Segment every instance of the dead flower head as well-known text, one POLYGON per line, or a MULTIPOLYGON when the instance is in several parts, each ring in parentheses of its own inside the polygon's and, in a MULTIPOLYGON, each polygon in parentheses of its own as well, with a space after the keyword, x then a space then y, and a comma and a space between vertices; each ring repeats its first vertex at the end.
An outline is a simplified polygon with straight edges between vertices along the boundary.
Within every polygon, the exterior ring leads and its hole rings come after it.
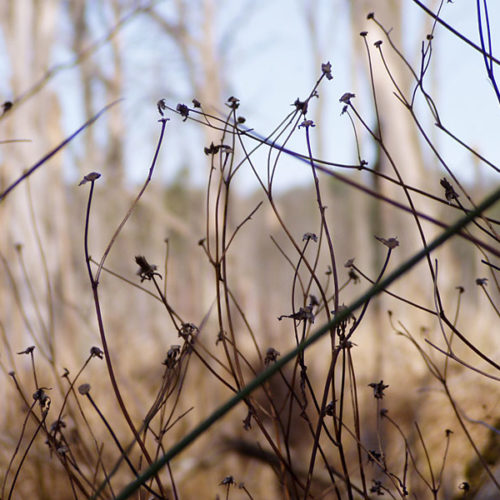
POLYGON ((153 280, 154 276, 158 276, 161 280, 162 276, 157 272, 156 273, 157 265, 149 264, 144 256, 136 256, 135 259, 136 263, 138 264, 140 268, 137 272, 137 274, 141 279, 141 284, 145 280, 153 280))
POLYGON ((327 63, 323 63, 321 66, 322 73, 323 73, 328 80, 332 80, 333 78, 332 73, 331 75, 332 67, 332 66, 330 62, 328 61, 327 63))
POLYGON ((367 385, 373 389, 374 393, 374 397, 377 399, 382 399, 384 396, 384 390, 389 387, 389 385, 385 385, 382 380, 378 383, 371 383, 367 385))
POLYGON ((398 237, 393 237, 386 239, 382 238, 375 235, 375 238, 386 246, 391 250, 399 246, 399 242, 397 238, 398 237))
POLYGON ((92 172, 82 177, 84 178, 80 181, 79 186, 80 186, 87 183, 88 182, 93 182, 102 176, 101 175, 101 174, 97 172, 92 172))
POLYGON ((269 347, 266 352, 265 360, 264 361, 265 365, 267 365, 272 362, 275 362, 280 355, 280 352, 279 352, 275 349, 273 347, 269 347))
POLYGON ((185 121, 188 119, 189 113, 189 108, 185 104, 179 103, 176 108, 177 112, 183 117, 183 121, 185 121))
POLYGON ((339 102, 341 102, 347 104, 351 104, 350 101, 351 99, 355 97, 355 94, 353 93, 347 92, 343 94, 339 100, 339 102))

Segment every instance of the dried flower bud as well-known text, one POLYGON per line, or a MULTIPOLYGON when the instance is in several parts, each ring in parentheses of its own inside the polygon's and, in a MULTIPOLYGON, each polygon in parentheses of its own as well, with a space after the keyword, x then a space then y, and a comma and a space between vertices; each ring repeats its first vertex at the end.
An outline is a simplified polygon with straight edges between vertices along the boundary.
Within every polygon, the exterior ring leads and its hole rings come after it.
POLYGON ((209 155, 213 155, 217 154, 220 148, 220 146, 219 145, 215 146, 213 142, 211 142, 210 147, 206 147, 205 146, 204 151, 207 156, 209 155))
POLYGON ((185 104, 179 103, 176 108, 177 112, 183 117, 183 121, 186 121, 189 115, 189 109, 185 104))
POLYGON ((304 307, 300 307, 299 311, 296 312, 289 315, 282 315, 278 317, 279 322, 284 318, 288 318, 293 319, 299 321, 309 321, 311 324, 314 323, 315 317, 312 311, 312 306, 311 305, 304 307))
POLYGON ((84 178, 80 181, 79 186, 80 186, 87 183, 88 182, 93 182, 102 176, 101 175, 101 174, 97 172, 92 172, 82 177, 84 178))
POLYGON ((300 128, 305 127, 303 128, 315 127, 315 125, 313 121, 311 120, 305 120, 300 124, 299 124, 298 128, 300 128))
POLYGON ((28 346, 24 351, 18 352, 17 353, 18 355, 25 354, 30 354, 35 350, 35 346, 28 346))
POLYGON ((379 241, 389 248, 392 249, 393 249, 400 245, 399 244, 398 239, 393 237, 386 239, 382 238, 375 235, 374 237, 379 241))
POLYGON ((319 302, 316 296, 312 294, 310 294, 309 297, 310 300, 309 305, 310 307, 314 307, 319 306, 319 302))
POLYGON ((446 178, 444 178, 440 180, 440 185, 444 188, 446 200, 447 200, 450 204, 453 199, 458 199, 459 195, 456 192, 453 187, 446 178))
POLYGON ((234 110, 238 109, 239 105, 239 99, 233 96, 232 96, 228 98, 227 103, 228 103, 227 106, 234 110))
POLYGON ((335 406, 333 401, 326 405, 324 412, 327 416, 334 416, 334 412, 335 406))
POLYGON ((66 424, 62 419, 58 419, 51 424, 50 429, 51 433, 55 433, 61 430, 62 429, 66 428, 66 424))
POLYGON ((149 264, 144 256, 136 256, 135 259, 136 263, 141 267, 137 272, 137 274, 141 279, 141 284, 145 280, 153 280, 154 276, 158 276, 161 280, 161 275, 156 271, 157 267, 156 265, 149 264))
POLYGON ((368 386, 373 388, 374 393, 374 397, 377 399, 382 399, 384 396, 384 390, 390 386, 388 385, 383 384, 383 380, 382 380, 378 383, 371 383, 367 385, 370 385, 368 386))
POLYGON ((195 334, 197 334, 199 330, 197 326, 192 323, 183 323, 179 332, 178 335, 183 338, 187 341, 192 341, 195 334))
POLYGON ((83 384, 78 387, 78 390, 81 395, 87 395, 90 391, 91 387, 90 384, 86 383, 87 384, 83 384))
POLYGON ((265 361, 265 365, 267 365, 272 362, 275 362, 280 355, 281 354, 277 350, 272 347, 271 347, 267 349, 265 358, 264 363, 265 361))
POLYGON ((308 102, 306 101, 300 101, 300 99, 298 97, 293 104, 296 108, 296 110, 301 112, 302 114, 306 115, 308 110, 308 102))
POLYGON ((343 94, 339 100, 339 102, 342 102, 346 104, 351 104, 350 101, 351 99, 355 97, 355 94, 353 93, 347 92, 343 94))
POLYGON ((163 364, 169 368, 172 368, 175 364, 180 353, 180 350, 181 346, 179 345, 172 345, 168 351, 165 359, 162 364, 163 364))
POLYGON ((157 103, 157 109, 161 116, 164 116, 164 112, 163 111, 167 109, 166 103, 165 99, 160 99, 157 103))
POLYGON ((90 353, 92 357, 98 357, 99 359, 103 359, 103 352, 99 347, 95 346, 94 346, 90 349, 90 353))
POLYGON ((322 73, 323 73, 328 80, 332 80, 333 78, 332 73, 331 75, 332 67, 332 66, 330 62, 328 61, 327 63, 323 63, 321 66, 322 73))
POLYGON ((303 237, 302 241, 308 241, 313 240, 311 241, 317 242, 317 238, 318 239, 316 234, 309 232, 308 232, 304 234, 303 237))
POLYGON ((12 108, 13 104, 11 101, 5 101, 2 105, 2 110, 3 110, 2 114, 4 114, 6 113, 12 108))

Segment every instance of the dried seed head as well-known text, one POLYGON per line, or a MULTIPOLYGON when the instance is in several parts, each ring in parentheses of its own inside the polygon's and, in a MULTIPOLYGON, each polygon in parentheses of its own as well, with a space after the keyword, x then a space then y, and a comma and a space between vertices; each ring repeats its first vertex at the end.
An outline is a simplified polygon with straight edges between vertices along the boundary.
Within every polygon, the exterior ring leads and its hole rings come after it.
POLYGON ((179 103, 176 108, 177 112, 183 117, 183 121, 186 121, 189 115, 189 109, 185 104, 179 103))
POLYGON ((319 306, 319 302, 316 296, 312 294, 310 294, 309 297, 310 300, 309 305, 311 307, 319 306))
POLYGON ((87 395, 90 391, 91 387, 90 384, 86 383, 87 384, 83 384, 78 387, 78 390, 81 395, 87 395))
POLYGON ((446 178, 442 178, 440 181, 440 185, 444 188, 446 200, 447 200, 450 204, 453 199, 458 199, 459 195, 458 194, 454 189, 453 187, 446 178))
POLYGON ((466 492, 470 490, 470 486, 469 483, 464 481, 464 482, 461 483, 458 488, 466 492))
POLYGON ((328 61, 327 63, 323 63, 321 66, 322 73, 323 73, 328 80, 332 80, 333 78, 332 73, 331 75, 332 67, 332 66, 330 62, 328 61))
POLYGON ((339 100, 339 102, 342 102, 346 104, 351 104, 350 101, 351 99, 355 97, 355 94, 350 92, 347 92, 343 94, 339 100))
POLYGON ((43 388, 39 388, 33 395, 33 399, 39 403, 42 413, 46 413, 49 411, 50 407, 51 401, 50 397, 46 394, 44 389, 43 388))
POLYGON ((98 357, 99 359, 103 359, 103 352, 99 347, 95 346, 94 346, 90 349, 90 353, 92 357, 98 357))
POLYGON ((308 101, 301 101, 298 97, 293 104, 294 107, 295 105, 296 110, 301 112, 302 114, 306 115, 308 110, 308 101))
POLYGON ((2 105, 2 114, 4 114, 6 113, 12 108, 13 104, 11 101, 5 101, 2 105))
POLYGON ((227 476, 218 484, 223 485, 233 485, 235 484, 233 476, 229 475, 230 476, 227 476))
POLYGON ((79 186, 80 186, 87 183, 88 182, 93 182, 102 176, 101 175, 101 174, 97 172, 92 172, 82 177, 84 178, 80 181, 79 186))
POLYGON ((192 323, 183 323, 179 332, 178 331, 178 336, 183 337, 186 341, 190 342, 194 340, 194 336, 199 332, 198 327, 192 323))
POLYGON ((18 355, 25 354, 30 354, 35 350, 35 346, 29 346, 23 351, 17 353, 18 355))
POLYGON ((302 241, 308 241, 313 240, 311 241, 317 242, 317 236, 315 233, 307 232, 303 235, 303 237, 302 241))
POLYGON ((374 397, 377 399, 382 399, 384 396, 384 390, 390 386, 388 385, 383 384, 383 380, 382 380, 378 383, 371 383, 367 385, 370 385, 368 386, 373 388, 374 393, 374 397))
POLYGON ((137 274, 141 279, 141 284, 145 280, 153 280, 154 276, 158 276, 161 280, 161 276, 157 271, 156 273, 157 265, 149 264, 144 256, 136 256, 135 259, 136 263, 138 264, 140 268, 137 272, 137 274))
POLYGON ((360 278, 354 269, 351 268, 348 273, 348 276, 356 285, 359 281, 360 283, 360 278))
POLYGON ((397 238, 393 237, 386 239, 379 237, 375 235, 374 237, 379 241, 389 248, 393 249, 400 245, 397 239, 397 238))
POLYGON ((163 111, 167 109, 166 100, 164 99, 160 99, 157 103, 157 109, 161 116, 164 116, 164 112, 163 111))
POLYGON ((66 428, 66 424, 65 423, 62 419, 58 419, 51 424, 50 429, 51 433, 55 433, 61 430, 62 429, 66 428))
POLYGON ((169 368, 172 368, 175 364, 177 360, 180 353, 181 346, 179 345, 172 345, 168 351, 165 359, 162 364, 163 364, 169 368))
POLYGON ((300 128, 305 127, 303 128, 315 127, 315 125, 313 121, 311 120, 305 120, 300 124, 299 124, 298 128, 300 128))
POLYGON ((332 402, 328 403, 326 406, 324 411, 325 415, 330 416, 334 416, 334 414, 335 406, 333 400, 332 402))
POLYGON ((240 101, 239 99, 233 96, 232 96, 228 98, 227 102, 227 106, 234 110, 238 109, 240 101))
POLYGON ((272 347, 271 347, 267 349, 265 358, 264 363, 265 361, 265 365, 267 365, 272 362, 275 362, 280 355, 281 354, 277 350, 272 347))
POLYGON ((210 146, 204 148, 204 152, 207 156, 210 155, 214 155, 218 153, 220 148, 220 146, 219 145, 215 146, 213 142, 211 142, 210 146))
POLYGON ((278 317, 279 322, 284 318, 288 318, 293 319, 299 322, 302 321, 308 321, 312 324, 314 321, 315 317, 312 311, 312 306, 311 305, 304 307, 300 307, 299 311, 296 312, 289 315, 282 315, 278 317))

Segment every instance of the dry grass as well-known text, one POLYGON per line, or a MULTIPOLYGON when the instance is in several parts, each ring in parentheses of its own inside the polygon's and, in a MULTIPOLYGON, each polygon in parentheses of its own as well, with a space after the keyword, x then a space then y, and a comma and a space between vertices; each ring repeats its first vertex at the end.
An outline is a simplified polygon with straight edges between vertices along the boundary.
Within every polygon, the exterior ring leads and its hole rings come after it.
MULTIPOLYGON (((370 290, 461 215, 474 209, 484 196, 428 172, 424 183, 432 185, 434 195, 404 183, 405 167, 394 163, 385 141, 365 124, 351 94, 342 96, 343 113, 359 126, 367 126, 396 186, 398 207, 388 203, 383 176, 369 188, 357 175, 340 176, 333 164, 315 162, 310 139, 314 124, 307 117, 320 85, 328 85, 332 70, 327 62, 309 97, 299 101, 272 137, 265 138, 245 128, 238 116, 239 100, 230 97, 226 118, 211 116, 197 103, 170 108, 164 100, 157 103, 160 116, 159 152, 164 132, 181 121, 167 124, 166 113, 196 120, 218 132, 221 141, 204 149, 211 164, 205 193, 179 185, 163 194, 151 181, 157 159, 154 155, 148 177, 138 194, 118 192, 92 172, 84 178, 66 215, 71 222, 70 251, 64 270, 66 287, 51 278, 54 264, 43 240, 37 239, 2 256, 5 296, 2 308, 12 316, 0 323, 4 347, 1 360, 4 377, 1 434, 2 498, 123 498, 119 491, 168 452, 171 459, 158 471, 143 478, 134 498, 292 498, 481 498, 480 488, 498 489, 498 344, 495 340, 500 292, 493 260, 499 257, 498 210, 479 215, 454 241, 448 241, 387 289, 347 315, 343 307, 370 290), (274 196, 272 172, 293 157, 311 171, 314 186, 274 196), (191 443, 176 447, 197 425, 260 374, 275 372, 191 443), (242 199, 232 186, 241 169, 255 169, 253 148, 257 146, 268 150, 268 161, 257 194, 242 199), (281 367, 283 355, 309 339, 322 325, 328 325, 322 338, 281 367), (309 151, 303 158, 283 149, 291 134, 302 134, 309 151), (39 255, 23 270, 23 252, 39 255), (165 242, 165 226, 172 228, 165 242)), ((434 115, 437 107, 422 87, 425 64, 413 82, 434 115)), ((344 167, 367 172, 376 179, 380 172, 360 159, 358 164, 344 167)), ((44 192, 27 192, 34 207, 43 202, 44 192)), ((411 116, 414 102, 399 94, 411 116)), ((9 188, 1 194, 1 204, 8 204, 9 188)), ((23 175, 18 190, 31 181, 23 175)), ((41 224, 33 210, 31 214, 33 225, 41 224)))

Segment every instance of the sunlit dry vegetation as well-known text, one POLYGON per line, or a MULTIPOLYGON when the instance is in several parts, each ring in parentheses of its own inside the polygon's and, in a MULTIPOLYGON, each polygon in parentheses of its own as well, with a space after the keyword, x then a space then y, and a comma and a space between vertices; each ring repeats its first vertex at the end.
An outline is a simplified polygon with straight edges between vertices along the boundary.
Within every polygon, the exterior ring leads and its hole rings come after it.
MULTIPOLYGON (((451 33, 461 50, 472 51, 484 67, 479 79, 489 78, 492 106, 500 104, 487 1, 469 9, 478 18, 479 44, 442 21, 442 9, 453 7, 438 1, 432 10, 413 0, 427 18, 418 61, 410 60, 385 16, 390 8, 363 12, 363 26, 356 43, 371 101, 370 114, 360 105, 357 89, 337 89, 338 100, 330 111, 322 108, 323 89, 337 85, 335 61, 320 60, 308 94, 288 97, 293 106, 282 110, 282 122, 257 131, 242 113, 243 96, 221 96, 224 86, 216 70, 210 30, 202 31, 194 58, 183 2, 179 2, 177 24, 162 15, 156 3, 104 2, 116 20, 106 34, 89 43, 91 20, 83 2, 70 2, 64 10, 73 27, 73 60, 52 68, 48 63, 54 6, 30 11, 37 21, 15 10, 19 2, 6 2, 3 33, 12 51, 24 36, 11 28, 16 20, 36 27, 31 49, 38 59, 31 69, 11 52, 13 98, 4 102, 1 119, 0 210, 0 313, 2 394, 0 463, 1 499, 165 498, 393 498, 492 499, 500 496, 499 328, 499 166, 461 137, 442 115, 430 83, 433 53, 441 32, 451 33), (192 78, 193 100, 178 103, 165 95, 146 104, 154 111, 155 143, 142 149, 144 178, 138 182, 127 180, 124 164, 129 146, 123 132, 120 31, 140 16, 177 42, 192 78), (207 162, 204 187, 192 182, 184 169, 169 183, 157 179, 160 159, 175 149, 172 134, 204 139, 188 146, 207 162), (62 133, 60 104, 48 89, 58 73, 80 71, 85 117, 75 131, 62 133), (339 113, 353 138, 356 160, 348 164, 326 155, 323 114, 339 113), (438 130, 467 151, 478 174, 476 182, 464 182, 439 148, 438 130), (285 190, 276 188, 277 180, 296 164, 310 173, 310 183, 285 190), (259 188, 242 194, 237 181, 250 174, 259 188), (110 48, 107 72, 95 58, 103 46, 110 48), (76 181, 62 171, 71 162, 79 172, 76 181), (105 97, 105 107, 95 109, 94 91, 105 97), (367 161, 367 148, 376 153, 367 161)), ((208 18, 212 15, 211 2, 197 2, 208 18)), ((306 15, 312 35, 315 19, 306 15)))

